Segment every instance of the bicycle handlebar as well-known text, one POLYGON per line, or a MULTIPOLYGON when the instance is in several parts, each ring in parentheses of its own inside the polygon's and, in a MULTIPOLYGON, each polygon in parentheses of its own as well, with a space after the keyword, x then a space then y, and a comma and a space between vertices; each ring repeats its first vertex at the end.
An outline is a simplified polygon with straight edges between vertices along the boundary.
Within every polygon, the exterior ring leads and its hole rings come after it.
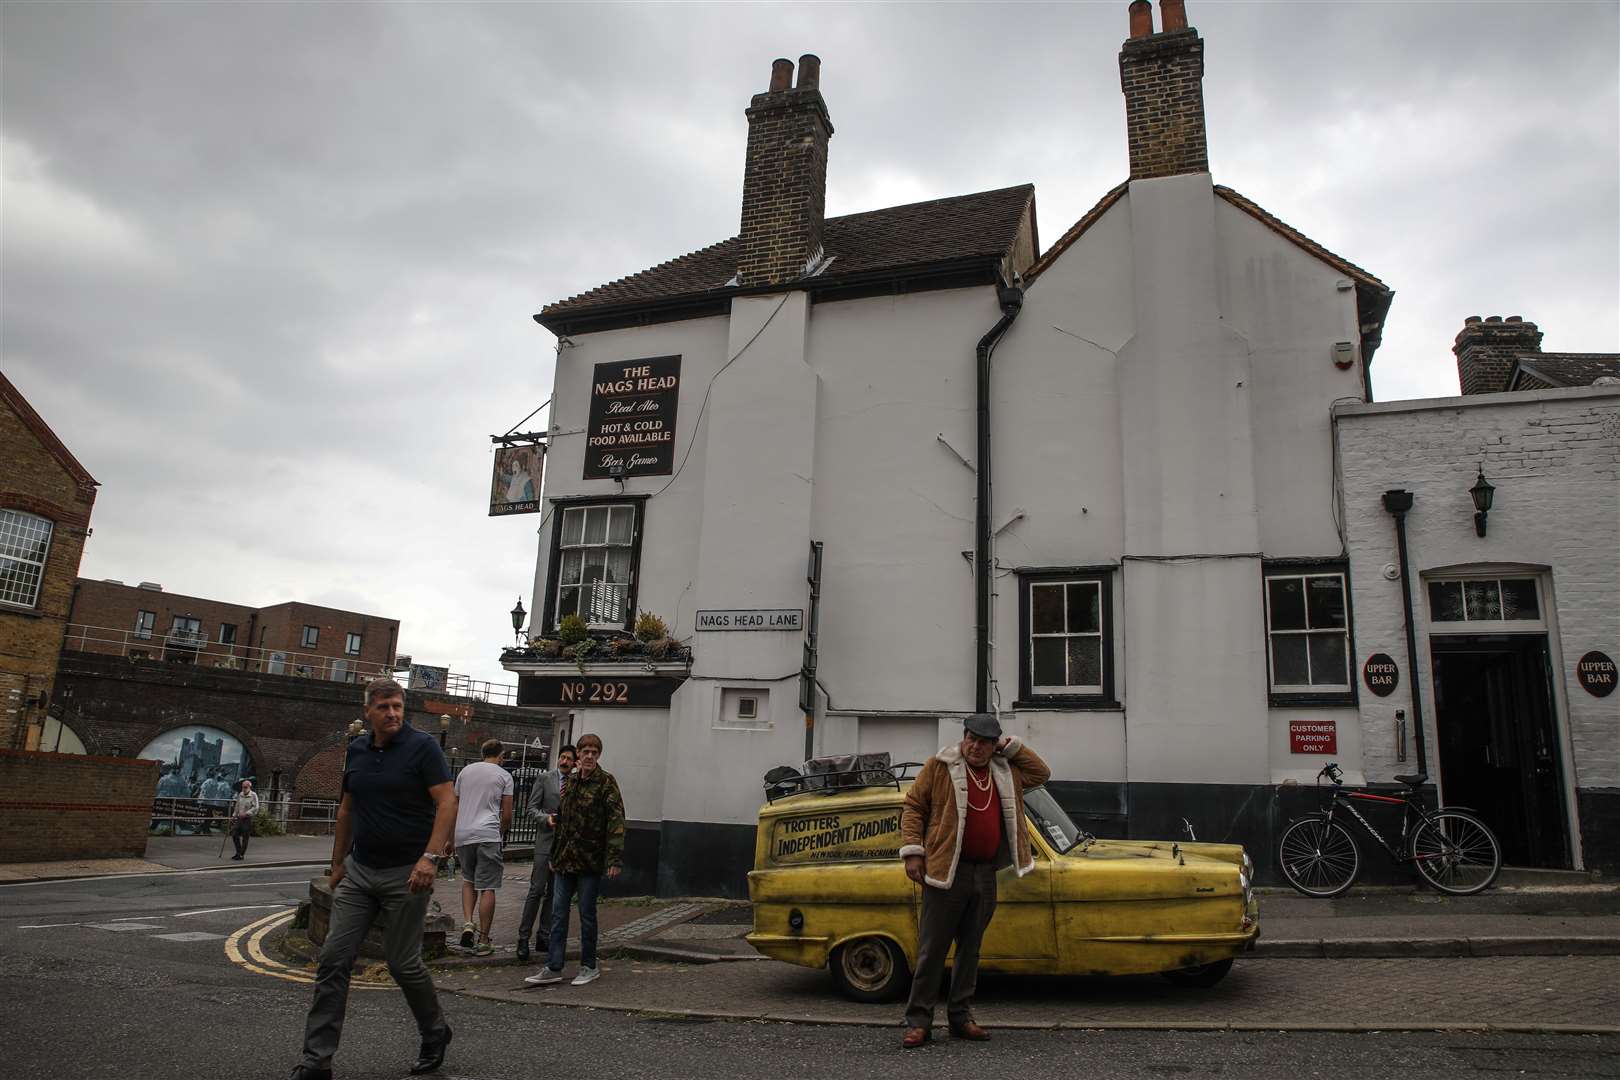
POLYGON ((1342 783, 1342 770, 1333 762, 1328 762, 1317 775, 1318 781, 1323 777, 1327 777, 1333 784, 1338 785, 1342 783))

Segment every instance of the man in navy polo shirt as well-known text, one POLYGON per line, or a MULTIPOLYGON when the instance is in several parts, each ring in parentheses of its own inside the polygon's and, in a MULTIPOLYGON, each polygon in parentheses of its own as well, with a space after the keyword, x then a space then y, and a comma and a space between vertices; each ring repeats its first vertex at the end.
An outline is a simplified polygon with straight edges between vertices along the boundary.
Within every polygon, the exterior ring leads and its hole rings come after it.
POLYGON ((368 731, 348 744, 331 866, 332 906, 328 933, 320 954, 314 999, 308 1018, 302 1059, 290 1080, 329 1080, 343 1025, 352 966, 364 938, 379 915, 386 916, 385 949, 388 968, 415 1017, 421 1038, 420 1053, 410 1072, 432 1072, 442 1064, 452 1033, 442 1013, 431 977, 421 958, 421 936, 441 853, 447 848, 456 816, 456 800, 447 761, 436 739, 404 723, 404 689, 386 676, 367 683, 364 715, 368 731))

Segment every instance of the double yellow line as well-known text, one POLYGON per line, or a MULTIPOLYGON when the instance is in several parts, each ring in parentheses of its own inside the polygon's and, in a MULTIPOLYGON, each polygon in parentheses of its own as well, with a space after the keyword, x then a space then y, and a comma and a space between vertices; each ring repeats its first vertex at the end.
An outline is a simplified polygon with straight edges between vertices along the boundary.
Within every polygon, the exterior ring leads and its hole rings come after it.
MULTIPOLYGON (((229 936, 224 945, 225 956, 233 963, 248 971, 303 985, 314 985, 315 979, 310 973, 271 958, 264 952, 263 941, 271 932, 293 919, 296 913, 296 908, 274 913, 242 927, 229 936)), ((392 983, 385 986, 355 981, 350 983, 353 989, 391 989, 392 983)))

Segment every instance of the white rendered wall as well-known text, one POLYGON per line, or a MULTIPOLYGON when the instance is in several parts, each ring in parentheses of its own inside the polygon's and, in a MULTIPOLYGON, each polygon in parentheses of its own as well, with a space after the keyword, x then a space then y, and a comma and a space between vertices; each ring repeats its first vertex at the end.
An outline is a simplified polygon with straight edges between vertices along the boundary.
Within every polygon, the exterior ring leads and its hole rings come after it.
POLYGON ((1382 568, 1397 561, 1393 520, 1380 505, 1383 491, 1403 487, 1415 495, 1407 521, 1419 671, 1431 772, 1445 789, 1437 754, 1425 575, 1435 571, 1526 570, 1550 583, 1549 647, 1558 673, 1554 704, 1565 753, 1565 778, 1573 787, 1620 787, 1620 694, 1597 699, 1578 686, 1574 664, 1589 649, 1620 654, 1620 388, 1590 387, 1339 407, 1336 414, 1353 584, 1356 671, 1371 653, 1386 652, 1400 664, 1401 684, 1388 699, 1362 693, 1359 714, 1364 772, 1376 781, 1415 768, 1415 757, 1397 763, 1391 731, 1394 709, 1412 714, 1412 685, 1402 624, 1401 583, 1384 579, 1382 568), (1480 465, 1497 490, 1484 539, 1475 535, 1470 489, 1480 465))

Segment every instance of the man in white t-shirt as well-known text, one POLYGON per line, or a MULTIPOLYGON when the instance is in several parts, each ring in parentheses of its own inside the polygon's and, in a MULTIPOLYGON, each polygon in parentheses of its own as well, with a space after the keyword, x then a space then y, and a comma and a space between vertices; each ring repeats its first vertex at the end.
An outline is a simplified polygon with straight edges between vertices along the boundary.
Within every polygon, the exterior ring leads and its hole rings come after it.
POLYGON ((464 920, 461 945, 481 956, 495 952, 490 935, 498 889, 503 877, 502 838, 510 827, 513 815, 514 780, 499 763, 503 755, 503 744, 495 738, 482 743, 483 760, 463 768, 455 781, 458 806, 454 838, 457 858, 461 867, 464 920), (477 937, 475 945, 474 912, 476 908, 478 921, 477 937))

